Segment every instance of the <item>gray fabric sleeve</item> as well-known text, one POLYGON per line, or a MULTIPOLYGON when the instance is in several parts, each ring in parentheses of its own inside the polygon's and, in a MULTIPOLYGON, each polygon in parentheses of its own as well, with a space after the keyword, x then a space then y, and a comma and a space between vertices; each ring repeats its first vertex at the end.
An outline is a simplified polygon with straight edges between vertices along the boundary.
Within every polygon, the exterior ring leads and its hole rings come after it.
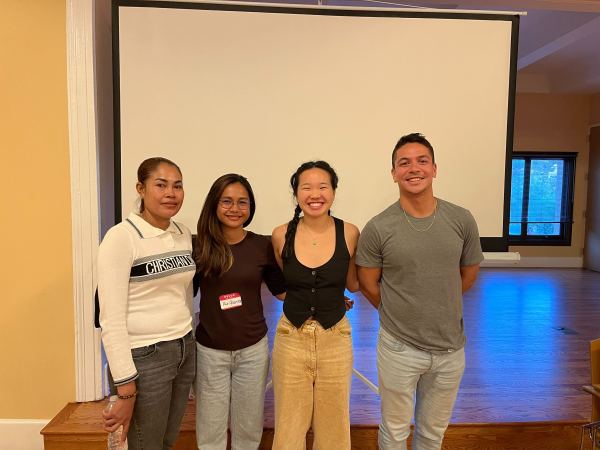
POLYGON ((381 239, 378 231, 372 221, 369 221, 361 233, 358 241, 355 261, 357 265, 370 268, 382 268, 383 264, 383 257, 381 247, 381 239))
POLYGON ((460 264, 461 267, 480 264, 484 259, 481 247, 480 238, 477 225, 475 219, 469 211, 466 211, 464 222, 464 241, 460 264))

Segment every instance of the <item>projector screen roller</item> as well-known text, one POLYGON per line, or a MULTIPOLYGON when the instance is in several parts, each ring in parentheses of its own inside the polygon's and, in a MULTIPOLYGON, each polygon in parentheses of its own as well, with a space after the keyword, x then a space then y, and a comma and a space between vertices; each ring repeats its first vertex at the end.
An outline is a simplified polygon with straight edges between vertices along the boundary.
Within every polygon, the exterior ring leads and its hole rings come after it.
POLYGON ((182 168, 186 197, 177 219, 194 231, 204 199, 212 182, 222 174, 234 172, 248 177, 257 199, 257 212, 249 229, 264 234, 292 217, 295 204, 289 184, 290 176, 304 161, 322 159, 333 165, 340 179, 332 214, 362 228, 369 219, 398 199, 398 189, 391 177, 391 152, 400 135, 421 131, 433 144, 438 171, 434 186, 435 195, 471 210, 477 221, 485 251, 506 251, 507 184, 513 129, 515 45, 518 15, 452 13, 426 10, 350 9, 195 3, 119 2, 115 7, 115 137, 118 214, 125 218, 135 207, 136 166, 150 156, 163 156, 173 160, 182 168))

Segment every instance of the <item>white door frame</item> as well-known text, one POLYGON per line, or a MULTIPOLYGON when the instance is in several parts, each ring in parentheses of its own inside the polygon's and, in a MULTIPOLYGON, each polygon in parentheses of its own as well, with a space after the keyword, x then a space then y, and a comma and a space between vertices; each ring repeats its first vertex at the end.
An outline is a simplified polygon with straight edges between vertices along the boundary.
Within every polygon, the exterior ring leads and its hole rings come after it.
POLYGON ((94 295, 96 283, 96 257, 99 240, 98 153, 95 76, 94 19, 95 0, 66 0, 66 15, 68 103, 72 223, 73 290, 75 334, 76 396, 78 402, 97 400, 103 397, 102 368, 99 330, 94 329, 94 295))

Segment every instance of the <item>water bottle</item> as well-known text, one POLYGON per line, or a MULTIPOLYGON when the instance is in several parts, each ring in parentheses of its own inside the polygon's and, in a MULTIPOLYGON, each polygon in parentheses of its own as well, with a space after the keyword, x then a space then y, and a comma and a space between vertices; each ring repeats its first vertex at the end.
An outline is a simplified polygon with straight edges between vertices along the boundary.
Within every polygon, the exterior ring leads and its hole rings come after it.
MULTIPOLYGON (((123 430, 122 424, 117 430, 109 433, 108 436, 108 450, 127 450, 128 448, 126 439, 123 443, 120 442, 123 430)), ((105 412, 109 413, 116 403, 118 398, 117 394, 109 397, 109 402, 105 409, 105 412)))

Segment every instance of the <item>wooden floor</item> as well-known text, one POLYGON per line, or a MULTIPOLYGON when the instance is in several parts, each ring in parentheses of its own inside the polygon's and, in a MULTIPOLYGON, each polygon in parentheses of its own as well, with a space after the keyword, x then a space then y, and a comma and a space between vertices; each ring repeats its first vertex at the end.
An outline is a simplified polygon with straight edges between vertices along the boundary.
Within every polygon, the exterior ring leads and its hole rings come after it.
MULTIPOLYGON (((576 269, 487 269, 482 269, 477 284, 464 297, 464 317, 467 340, 467 366, 452 419, 444 444, 444 449, 546 449, 567 450, 579 448, 580 425, 590 419, 591 401, 589 395, 581 391, 581 386, 590 382, 589 341, 600 336, 600 273, 576 269)), ((348 315, 353 327, 355 368, 375 384, 377 380, 375 355, 378 321, 377 313, 361 295, 355 295, 355 307, 348 315)), ((379 422, 379 398, 359 379, 353 376, 351 400, 351 421, 353 428, 353 448, 365 449, 376 448, 376 426, 379 422)), ((269 297, 264 302, 271 345, 276 323, 281 313, 281 302, 269 297)), ((265 425, 264 448, 270 448, 273 423, 273 390, 267 393, 265 405, 265 425)), ((73 420, 98 429, 92 418, 77 419, 77 414, 93 417, 93 409, 101 409, 99 402, 75 408, 69 413, 73 420)), ((182 449, 193 448, 193 406, 189 407, 181 442, 176 447, 182 449)), ((55 423, 64 432, 69 427, 64 417, 55 423)), ((94 448, 88 445, 81 447, 46 447, 51 448, 94 448)))
MULTIPOLYGON (((466 368, 451 423, 479 423, 590 420, 590 397, 579 389, 590 382, 589 341, 600 336, 600 273, 576 269, 487 269, 483 268, 475 286, 466 294, 463 303, 466 338, 466 368)), ((377 385, 375 350, 378 326, 377 311, 360 294, 355 296, 355 305, 348 315, 353 327, 355 368, 377 385)), ((351 402, 351 423, 357 425, 378 424, 380 419, 378 396, 356 377, 353 376, 351 402)), ((281 303, 265 302, 265 312, 269 327, 269 339, 272 344, 275 325, 280 314, 281 303)), ((272 391, 267 397, 266 409, 268 426, 272 424, 272 391)))

